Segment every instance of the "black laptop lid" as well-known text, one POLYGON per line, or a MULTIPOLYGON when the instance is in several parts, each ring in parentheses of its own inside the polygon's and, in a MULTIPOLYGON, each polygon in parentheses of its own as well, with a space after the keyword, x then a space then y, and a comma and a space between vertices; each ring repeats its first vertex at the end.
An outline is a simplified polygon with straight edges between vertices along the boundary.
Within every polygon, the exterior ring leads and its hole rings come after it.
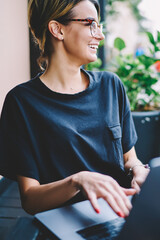
POLYGON ((127 217, 126 222, 118 238, 118 240, 160 240, 160 158, 158 158, 152 161, 151 162, 151 170, 142 188, 140 195, 137 196, 135 200, 133 209, 130 214, 128 218, 127 217))

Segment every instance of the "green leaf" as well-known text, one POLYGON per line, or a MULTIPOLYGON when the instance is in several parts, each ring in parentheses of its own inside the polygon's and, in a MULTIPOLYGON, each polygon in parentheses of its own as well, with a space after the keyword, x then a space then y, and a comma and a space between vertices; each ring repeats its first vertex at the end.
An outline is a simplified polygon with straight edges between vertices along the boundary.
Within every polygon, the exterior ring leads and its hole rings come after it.
POLYGON ((158 30, 157 33, 157 42, 160 42, 160 32, 158 30))
POLYGON ((155 43, 154 37, 153 37, 152 33, 148 32, 146 32, 146 33, 148 37, 150 42, 154 45, 155 43))
POLYGON ((104 39, 100 41, 99 47, 105 46, 104 45, 105 43, 104 39))
POLYGON ((160 49, 156 44, 154 47, 155 52, 156 52, 160 51, 160 49))
POLYGON ((117 62, 120 67, 123 66, 124 66, 125 63, 124 62, 121 56, 117 55, 119 56, 116 56, 116 60, 117 62))
POLYGON ((102 64, 102 61, 99 57, 95 62, 91 62, 86 65, 85 64, 85 69, 91 71, 93 71, 93 69, 99 69, 100 68, 102 64))
POLYGON ((145 55, 142 55, 138 57, 139 61, 146 66, 146 68, 150 67, 151 65, 155 63, 155 59, 152 58, 145 55))
POLYGON ((146 105, 147 103, 144 99, 140 98, 139 100, 138 98, 138 103, 139 101, 141 105, 146 105))
POLYGON ((152 54, 153 56, 154 52, 151 48, 148 48, 151 54, 152 54))
POLYGON ((116 38, 114 41, 114 47, 118 49, 120 51, 126 47, 124 40, 120 38, 116 38))

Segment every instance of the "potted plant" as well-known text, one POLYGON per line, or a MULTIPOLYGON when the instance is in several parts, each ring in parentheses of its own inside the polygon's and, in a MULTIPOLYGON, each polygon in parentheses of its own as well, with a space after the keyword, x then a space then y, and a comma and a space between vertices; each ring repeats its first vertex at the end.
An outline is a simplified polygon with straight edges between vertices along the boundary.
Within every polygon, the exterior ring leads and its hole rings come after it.
POLYGON ((148 162, 151 158, 155 157, 160 156, 160 59, 157 58, 157 53, 160 53, 160 32, 157 32, 156 40, 150 32, 146 32, 150 43, 151 47, 148 48, 148 54, 143 53, 139 56, 135 56, 132 54, 124 54, 123 50, 126 46, 124 41, 120 38, 116 38, 114 42, 114 46, 119 52, 115 58, 112 64, 112 70, 119 76, 122 81, 124 85, 129 99, 132 112, 138 136, 138 140, 136 146, 137 155, 144 163, 148 162))

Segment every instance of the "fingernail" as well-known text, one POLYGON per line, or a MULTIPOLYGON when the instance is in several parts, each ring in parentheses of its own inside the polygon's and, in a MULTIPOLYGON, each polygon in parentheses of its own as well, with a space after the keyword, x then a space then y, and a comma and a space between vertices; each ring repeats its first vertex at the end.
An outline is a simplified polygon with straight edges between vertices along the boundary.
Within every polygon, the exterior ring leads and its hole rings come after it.
POLYGON ((117 212, 117 215, 120 217, 125 218, 124 214, 120 213, 122 212, 117 212))
POLYGON ((100 210, 96 208, 95 210, 98 215, 100 212, 100 210))

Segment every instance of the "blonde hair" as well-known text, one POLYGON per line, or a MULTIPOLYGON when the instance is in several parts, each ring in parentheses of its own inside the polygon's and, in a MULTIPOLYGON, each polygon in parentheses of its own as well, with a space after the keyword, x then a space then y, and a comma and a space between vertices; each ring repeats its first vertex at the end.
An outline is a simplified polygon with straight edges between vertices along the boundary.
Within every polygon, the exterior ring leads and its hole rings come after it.
MULTIPOLYGON (((73 7, 83 0, 34 0, 30 0, 28 6, 28 18, 29 26, 30 28, 35 41, 39 46, 40 50, 40 56, 38 59, 38 63, 41 69, 44 69, 47 65, 47 61, 52 51, 50 41, 50 36, 48 28, 48 23, 52 20, 56 20, 61 23, 65 25, 69 24, 68 23, 66 19, 73 18, 73 10, 72 12, 73 7)), ((99 16, 99 5, 97 0, 88 0, 90 1, 94 4, 97 10, 99 16)))

